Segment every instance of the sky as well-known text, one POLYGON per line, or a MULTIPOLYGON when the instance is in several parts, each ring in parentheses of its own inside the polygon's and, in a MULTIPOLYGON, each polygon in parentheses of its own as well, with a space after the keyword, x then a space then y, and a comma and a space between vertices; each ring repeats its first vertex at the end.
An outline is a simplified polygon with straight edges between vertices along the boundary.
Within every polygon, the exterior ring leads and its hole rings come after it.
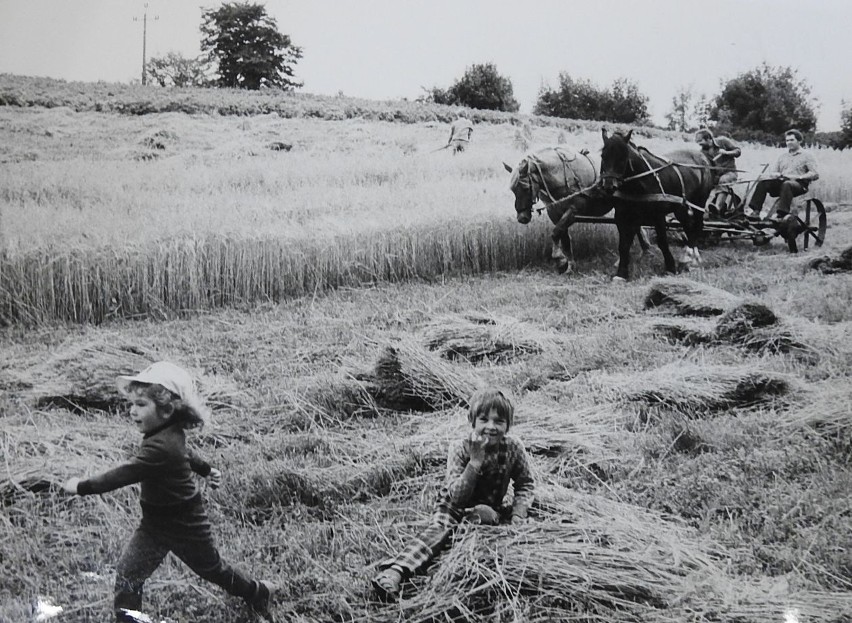
MULTIPOLYGON (((260 0, 283 33, 305 52, 296 67, 296 78, 304 82, 301 92, 331 95, 339 94, 377 100, 419 97, 429 86, 450 87, 472 64, 495 63, 498 73, 510 79, 523 113, 531 112, 541 86, 556 88, 560 71, 608 88, 617 77, 632 80, 648 98, 652 121, 663 126, 674 96, 681 87, 712 97, 720 92, 722 83, 763 64, 792 67, 809 85, 818 101, 817 130, 830 131, 840 128, 841 99, 852 102, 852 39, 847 32, 852 20, 852 0, 438 0, 260 0)), ((53 77, 73 81, 127 82, 141 78, 144 0, 0 0, 0 73, 53 77)), ((202 9, 220 6, 219 0, 147 0, 147 57, 160 56, 173 51, 192 58, 200 53, 202 9)))

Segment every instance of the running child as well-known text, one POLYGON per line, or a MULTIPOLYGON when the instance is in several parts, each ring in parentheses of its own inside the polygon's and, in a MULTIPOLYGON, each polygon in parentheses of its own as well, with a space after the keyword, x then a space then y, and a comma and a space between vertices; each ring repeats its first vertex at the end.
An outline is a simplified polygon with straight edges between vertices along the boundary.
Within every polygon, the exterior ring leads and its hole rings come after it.
POLYGON ((126 546, 116 567, 114 606, 116 621, 136 621, 129 612, 140 611, 144 584, 171 551, 201 577, 220 586, 231 595, 241 597, 252 611, 270 621, 270 588, 262 582, 248 578, 222 560, 214 543, 209 520, 192 472, 206 478, 212 488, 219 487, 222 473, 186 448, 185 430, 203 425, 207 411, 195 392, 192 379, 187 371, 170 362, 156 362, 135 376, 118 376, 116 385, 130 403, 130 415, 143 437, 139 450, 129 462, 90 478, 70 478, 63 486, 67 492, 79 495, 101 494, 135 483, 141 483, 140 501, 142 512, 141 523, 126 546))

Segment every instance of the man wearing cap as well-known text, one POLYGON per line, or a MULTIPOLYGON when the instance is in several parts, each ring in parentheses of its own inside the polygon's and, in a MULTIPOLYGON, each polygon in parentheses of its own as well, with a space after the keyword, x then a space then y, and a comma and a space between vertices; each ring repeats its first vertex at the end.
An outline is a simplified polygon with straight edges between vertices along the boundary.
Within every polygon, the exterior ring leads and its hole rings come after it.
POLYGON ((697 131, 695 135, 695 140, 712 165, 712 171, 714 182, 714 198, 711 204, 721 216, 727 213, 727 198, 734 193, 731 186, 737 179, 736 160, 741 154, 741 148, 726 136, 715 137, 710 129, 704 128, 697 131))

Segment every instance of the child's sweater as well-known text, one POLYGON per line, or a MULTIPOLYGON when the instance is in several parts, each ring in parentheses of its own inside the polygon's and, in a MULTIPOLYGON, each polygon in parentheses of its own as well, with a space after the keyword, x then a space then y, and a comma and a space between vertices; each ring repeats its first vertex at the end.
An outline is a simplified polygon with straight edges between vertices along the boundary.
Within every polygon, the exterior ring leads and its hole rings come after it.
POLYGON ((534 497, 534 483, 527 455, 519 439, 506 435, 497 448, 487 450, 485 459, 479 472, 470 465, 470 439, 458 440, 451 443, 448 453, 447 471, 444 498, 456 508, 467 508, 482 504, 486 504, 499 511, 511 480, 513 485, 514 495, 512 515, 525 517, 534 497))
POLYGON ((108 471, 80 482, 77 489, 78 495, 98 494, 117 489, 137 482, 141 483, 140 502, 143 508, 174 507, 192 500, 199 494, 192 472, 206 477, 211 472, 211 466, 187 449, 184 429, 177 425, 168 424, 145 435, 137 454, 128 462, 108 471))

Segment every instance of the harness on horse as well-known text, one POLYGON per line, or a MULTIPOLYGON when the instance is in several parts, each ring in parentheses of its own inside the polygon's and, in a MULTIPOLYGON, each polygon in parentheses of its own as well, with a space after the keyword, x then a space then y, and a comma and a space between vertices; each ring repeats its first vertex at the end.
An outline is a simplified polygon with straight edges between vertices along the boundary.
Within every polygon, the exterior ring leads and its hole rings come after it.
MULTIPOLYGON (((531 156, 527 156, 527 183, 531 190, 531 197, 536 198, 543 192, 546 199, 552 204, 566 201, 594 188, 599 183, 597 168, 589 156, 588 150, 583 149, 579 153, 586 158, 590 165, 594 175, 594 180, 591 186, 585 188, 581 187, 579 178, 569 164, 578 158, 576 152, 568 152, 562 147, 552 148, 561 162, 565 188, 577 187, 578 191, 560 199, 556 199, 549 187, 541 166, 541 161, 531 156), (536 191, 530 168, 533 166, 540 182, 536 191), (573 183, 569 182, 568 175, 569 170, 573 179, 573 183)), ((548 207, 544 207, 535 209, 539 214, 548 207)))
MULTIPOLYGON (((655 202, 662 201, 682 203, 685 207, 703 212, 704 208, 687 201, 685 184, 682 173, 679 169, 680 164, 655 155, 665 163, 657 167, 652 166, 643 152, 652 153, 645 148, 633 146, 631 142, 629 146, 633 147, 648 168, 648 170, 622 179, 622 183, 636 180, 653 174, 661 191, 659 194, 655 193, 638 195, 618 191, 614 192, 615 197, 641 202, 655 202), (678 178, 681 188, 682 196, 667 194, 659 175, 659 171, 672 167, 678 178)), ((628 158, 628 168, 632 167, 628 158)))

